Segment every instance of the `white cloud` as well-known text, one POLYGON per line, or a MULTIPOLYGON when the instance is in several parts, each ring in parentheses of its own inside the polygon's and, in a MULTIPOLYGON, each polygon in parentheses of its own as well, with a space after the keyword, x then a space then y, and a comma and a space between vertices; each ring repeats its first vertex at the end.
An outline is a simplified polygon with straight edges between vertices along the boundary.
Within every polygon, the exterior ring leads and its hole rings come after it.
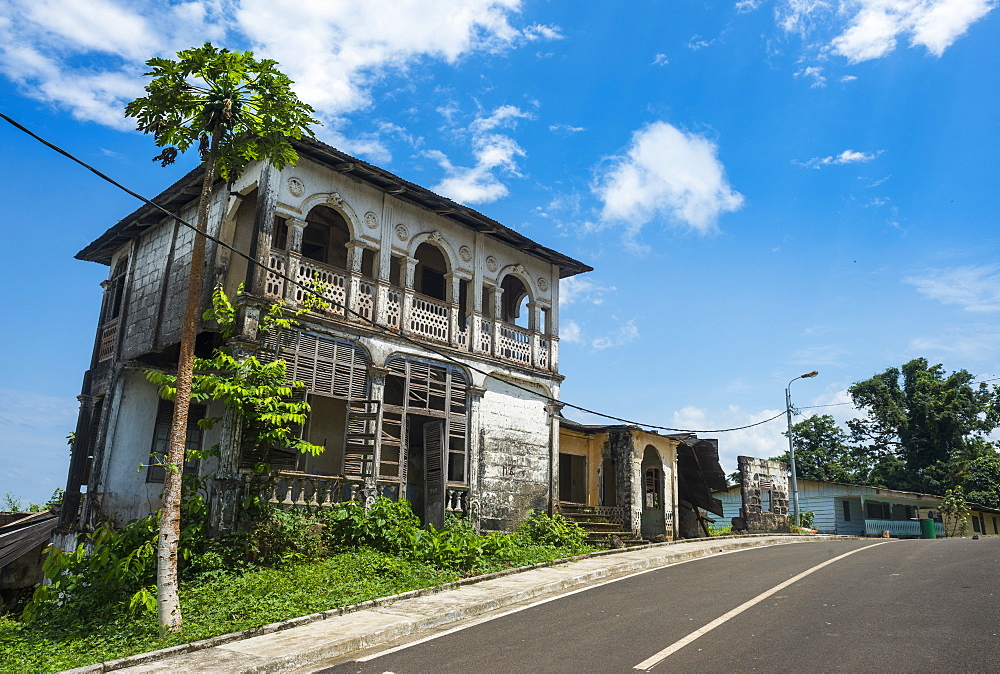
POLYGON ((529 114, 510 104, 498 108, 488 115, 477 115, 465 130, 471 137, 475 165, 471 167, 456 166, 443 152, 435 150, 424 153, 430 158, 436 161, 447 176, 431 189, 461 203, 470 204, 491 202, 508 195, 508 188, 496 175, 497 171, 517 177, 521 176, 516 159, 525 155, 524 151, 511 136, 494 132, 498 127, 514 127, 518 119, 531 118, 529 114))
POLYGON ((469 53, 504 50, 529 41, 560 39, 558 28, 536 24, 520 30, 510 23, 521 9, 521 0, 370 0, 366 2, 330 2, 326 0, 194 0, 171 3, 140 0, 12 0, 0 4, 0 70, 28 96, 69 109, 76 118, 120 128, 133 127, 121 117, 124 104, 142 91, 143 61, 153 56, 171 56, 178 50, 209 40, 232 49, 252 48, 258 57, 273 58, 295 82, 294 88, 301 98, 316 107, 319 117, 337 127, 342 115, 370 106, 372 85, 389 72, 404 72, 412 65, 428 58, 453 63, 469 53))
POLYGON ((596 351, 602 350, 613 347, 619 347, 634 341, 639 338, 639 331, 633 318, 620 325, 614 333, 593 339, 590 346, 596 351))
POLYGON ((585 127, 574 126, 566 124, 552 124, 547 128, 552 132, 564 135, 569 135, 581 132, 586 130, 585 127))
POLYGON ((761 0, 739 0, 735 5, 736 11, 740 13, 748 13, 754 11, 760 7, 761 0))
POLYGON ((826 83, 826 78, 823 74, 823 67, 809 66, 797 71, 794 75, 795 78, 812 79, 811 88, 816 88, 825 87, 826 83))
POLYGON ((599 175, 593 189, 603 203, 601 217, 604 223, 623 223, 631 235, 635 235, 642 226, 658 216, 687 226, 703 234, 714 230, 718 218, 722 213, 739 210, 743 203, 743 196, 732 189, 725 177, 724 167, 717 157, 717 147, 713 142, 702 136, 686 133, 660 120, 635 132, 624 155, 612 159, 610 166, 599 175))
POLYGON ((602 286, 585 277, 579 276, 574 276, 559 281, 559 303, 561 307, 576 303, 599 305, 603 304, 605 294, 617 291, 616 286, 602 286))
POLYGON ((653 65, 661 66, 669 64, 669 60, 666 55, 661 53, 657 53, 654 57, 652 64, 653 65))
POLYGON ((974 371, 978 368, 990 369, 995 368, 997 360, 1000 355, 1000 332, 995 325, 971 325, 967 324, 960 327, 951 326, 937 334, 915 338, 909 343, 910 353, 937 359, 960 362, 974 371))
POLYGON ((815 157, 805 161, 794 160, 794 163, 807 168, 819 169, 825 166, 838 165, 844 165, 856 163, 866 163, 873 160, 882 154, 883 150, 879 150, 874 152, 861 152, 848 149, 836 155, 821 157, 815 157))
POLYGON ((915 286, 922 295, 946 304, 955 304, 970 312, 983 313, 1000 311, 1000 265, 968 266, 932 271, 922 276, 909 277, 904 281, 915 286))
POLYGON ((787 441, 781 433, 787 428, 782 418, 750 428, 722 433, 705 432, 715 429, 733 428, 752 424, 772 418, 783 411, 778 409, 766 409, 756 412, 745 411, 738 406, 732 405, 723 410, 715 412, 692 406, 688 406, 674 412, 671 425, 679 429, 700 431, 699 438, 717 438, 719 442, 720 461, 727 474, 736 470, 737 466, 736 457, 742 455, 764 458, 778 456, 787 449, 787 441))
POLYGON ((841 77, 840 76, 839 81, 845 83, 855 81, 859 78, 858 77, 853 75, 845 75, 841 77))
POLYGON ((995 8, 996 0, 842 0, 837 3, 814 0, 787 0, 777 11, 778 24, 786 31, 796 33, 805 38, 821 31, 829 31, 834 37, 823 39, 829 50, 855 63, 883 57, 895 49, 900 39, 908 39, 910 46, 921 46, 935 56, 939 56, 973 24, 995 8))
POLYGON ((560 32, 558 27, 535 24, 530 26, 525 27, 522 31, 523 36, 529 41, 535 41, 540 39, 553 40, 563 39, 563 35, 560 32))
POLYGON ((562 322, 559 328, 559 333, 560 341, 566 343, 583 343, 581 326, 573 320, 567 320, 562 322))

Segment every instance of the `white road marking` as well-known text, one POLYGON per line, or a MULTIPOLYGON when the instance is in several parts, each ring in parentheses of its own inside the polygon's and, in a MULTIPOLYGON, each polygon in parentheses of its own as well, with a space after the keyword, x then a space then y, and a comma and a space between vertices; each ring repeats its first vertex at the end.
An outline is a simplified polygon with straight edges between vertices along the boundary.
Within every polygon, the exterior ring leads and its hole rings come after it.
POLYGON ((372 654, 355 659, 354 662, 366 662, 372 660, 478 625, 569 596, 648 573, 687 563, 746 551, 766 549, 774 546, 757 547, 737 549, 682 561, 634 572, 626 575, 597 582, 578 589, 548 597, 531 603, 498 613, 490 613, 480 617, 470 619, 459 626, 416 640, 372 654))
POLYGON ((885 541, 850 551, 828 560, 806 570, 747 601, 704 626, 636 665, 633 669, 637 670, 648 671, 674 653, 717 627, 776 593, 818 570, 855 553, 889 542, 885 541))

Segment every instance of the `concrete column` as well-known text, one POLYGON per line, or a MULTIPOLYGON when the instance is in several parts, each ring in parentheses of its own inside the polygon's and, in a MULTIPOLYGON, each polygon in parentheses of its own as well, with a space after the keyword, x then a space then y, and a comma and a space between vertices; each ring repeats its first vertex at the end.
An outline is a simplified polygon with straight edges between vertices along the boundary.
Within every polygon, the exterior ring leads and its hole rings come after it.
POLYGON ((296 252, 300 253, 304 234, 304 230, 307 226, 306 222, 299 219, 291 218, 286 220, 286 224, 288 228, 287 250, 296 252))
POLYGON ((501 351, 499 346, 501 331, 501 325, 503 312, 502 305, 503 288, 498 286, 494 289, 492 294, 493 316, 493 328, 492 351, 492 355, 499 356, 501 351))
POLYGON ((449 305, 449 329, 448 342, 450 346, 458 346, 458 335, 459 331, 463 326, 459 326, 459 315, 460 277, 453 273, 449 273, 444 276, 446 283, 446 300, 449 305))
POLYGON ((401 310, 400 329, 402 333, 410 333, 410 318, 412 311, 414 292, 414 284, 415 268, 418 261, 414 258, 406 257, 401 259, 404 266, 402 270, 403 292, 403 301, 401 310))
POLYGON ((348 320, 359 320, 360 316, 359 304, 360 282, 364 245, 359 241, 354 240, 347 243, 348 254, 347 263, 348 279, 347 277, 344 318, 348 320))

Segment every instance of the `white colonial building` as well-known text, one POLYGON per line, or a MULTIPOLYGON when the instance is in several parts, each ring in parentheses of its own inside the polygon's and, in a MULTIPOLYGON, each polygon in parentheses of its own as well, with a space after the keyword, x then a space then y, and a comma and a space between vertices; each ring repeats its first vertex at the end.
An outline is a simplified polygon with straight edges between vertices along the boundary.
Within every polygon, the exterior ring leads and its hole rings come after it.
MULTIPOLYGON (((263 359, 284 358, 291 378, 303 382, 312 411, 302 436, 326 448, 320 456, 297 455, 278 447, 238 457, 239 474, 222 475, 213 461, 185 468, 211 477, 210 490, 246 490, 245 474, 263 460, 272 468, 266 497, 275 503, 316 508, 337 500, 379 494, 408 500, 425 522, 440 523, 449 511, 469 516, 485 530, 509 529, 530 509, 551 510, 558 501, 558 304, 560 279, 591 270, 588 266, 534 242, 482 214, 314 140, 296 141, 300 162, 281 170, 255 163, 233 182, 215 184, 208 233, 259 262, 255 264, 209 241, 202 306, 208 307, 212 288, 219 283, 234 298, 241 283, 239 338, 263 359), (259 340, 255 317, 272 302, 301 305, 303 289, 285 278, 312 285, 331 301, 330 309, 301 316, 298 327, 259 340)), ((79 422, 68 479, 63 526, 89 527, 102 518, 122 523, 158 507, 163 473, 149 457, 163 453, 173 404, 159 398, 145 371, 175 367, 189 273, 192 231, 146 205, 119 222, 77 255, 109 267, 91 366, 84 378, 79 422)), ((197 168, 157 197, 156 202, 193 223, 202 173, 197 168)), ((207 447, 220 442, 223 453, 236 451, 225 423, 201 432, 194 421, 202 415, 221 416, 221 410, 193 406, 188 446, 207 447)), ((206 323, 199 334, 198 351, 207 355, 222 338, 206 323)))

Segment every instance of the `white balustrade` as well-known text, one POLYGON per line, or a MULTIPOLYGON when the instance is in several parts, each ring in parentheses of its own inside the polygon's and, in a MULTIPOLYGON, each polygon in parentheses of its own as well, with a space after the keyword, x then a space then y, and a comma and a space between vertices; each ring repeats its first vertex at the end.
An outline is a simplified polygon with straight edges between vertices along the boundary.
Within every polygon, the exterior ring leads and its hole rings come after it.
POLYGON ((387 293, 386 320, 388 327, 399 329, 400 325, 402 309, 402 293, 399 289, 390 288, 387 293))
POLYGON ((444 506, 446 514, 452 514, 463 517, 468 516, 468 495, 469 491, 468 487, 454 487, 450 486, 446 488, 446 494, 444 506))
POLYGON ((268 266, 268 270, 265 277, 265 288, 264 293, 266 297, 280 300, 284 297, 285 281, 284 277, 287 271, 287 251, 272 249, 269 255, 268 266))
MULTIPOLYGON (((326 311, 335 315, 343 316, 345 312, 347 277, 346 273, 320 263, 304 258, 300 258, 295 266, 296 271, 294 278, 301 285, 312 289, 332 304, 326 311)), ((294 295, 294 301, 296 305, 301 305, 306 292, 300 287, 296 287, 294 295)))
POLYGON ((421 295, 414 294, 409 319, 409 332, 432 340, 448 342, 449 308, 446 303, 421 295))
POLYGON ((499 342, 497 346, 497 355, 502 358, 529 365, 531 364, 531 332, 509 324, 501 324, 499 331, 499 342))
POLYGON ((490 320, 480 317, 479 320, 480 323, 478 343, 473 346, 476 352, 488 354, 492 353, 492 348, 493 324, 490 320))
POLYGON ((365 278, 361 278, 358 284, 358 293, 354 303, 353 310, 365 319, 370 320, 374 320, 374 315, 376 284, 372 281, 365 278))

